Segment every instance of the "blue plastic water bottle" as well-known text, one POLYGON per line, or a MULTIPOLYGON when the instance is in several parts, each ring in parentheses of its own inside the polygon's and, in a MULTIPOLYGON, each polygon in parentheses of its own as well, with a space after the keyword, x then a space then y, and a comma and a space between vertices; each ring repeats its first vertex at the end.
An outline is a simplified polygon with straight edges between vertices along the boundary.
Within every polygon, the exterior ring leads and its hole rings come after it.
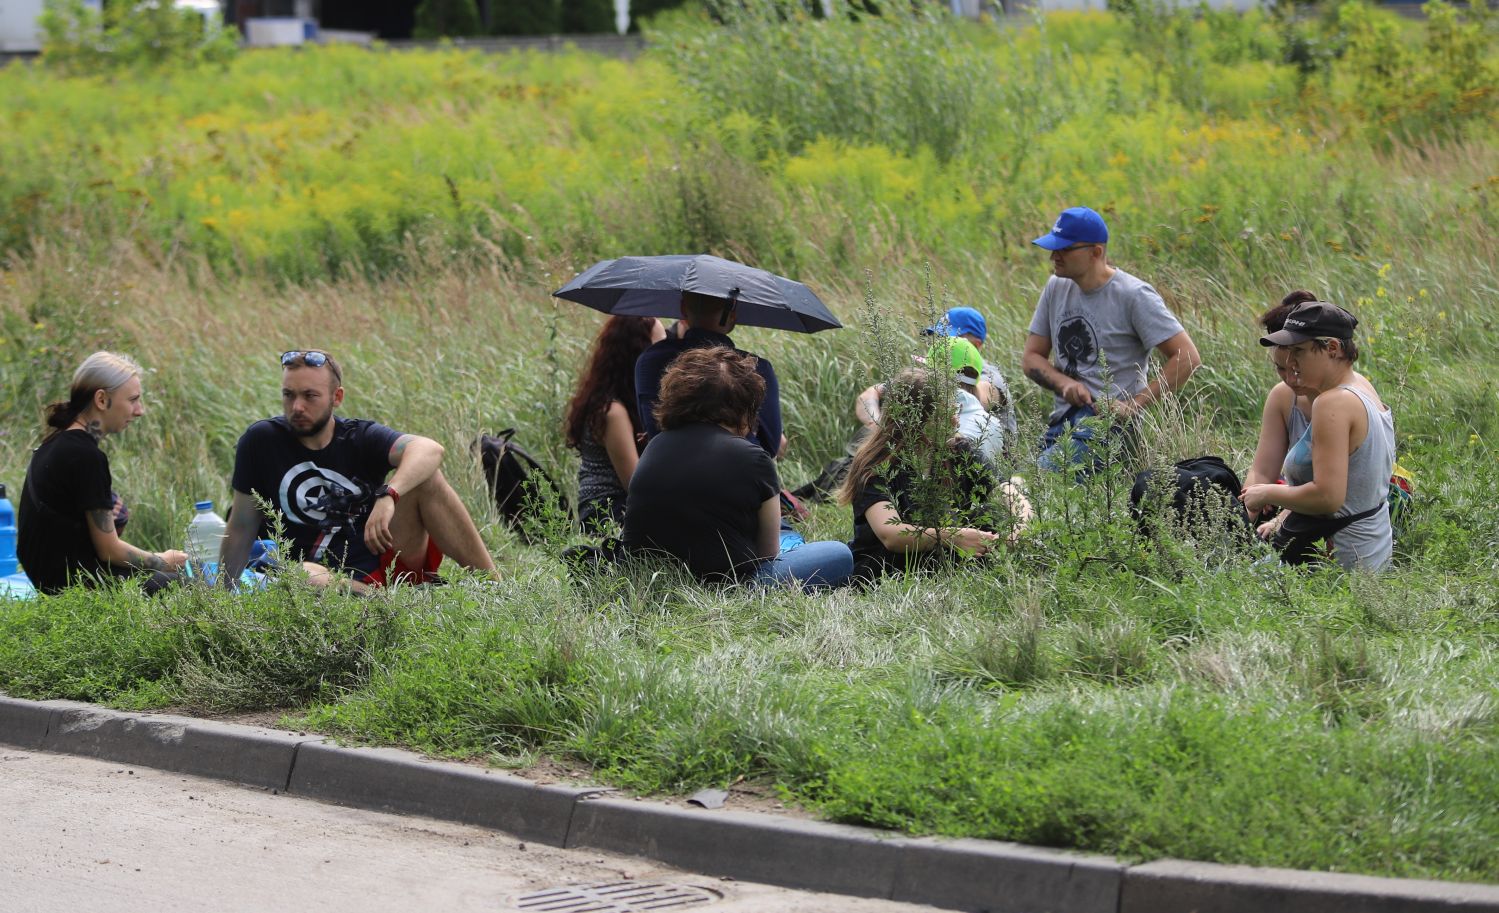
POLYGON ((0 484, 0 577, 6 577, 14 574, 18 571, 17 550, 17 532, 14 507, 7 497, 5 486, 0 484))

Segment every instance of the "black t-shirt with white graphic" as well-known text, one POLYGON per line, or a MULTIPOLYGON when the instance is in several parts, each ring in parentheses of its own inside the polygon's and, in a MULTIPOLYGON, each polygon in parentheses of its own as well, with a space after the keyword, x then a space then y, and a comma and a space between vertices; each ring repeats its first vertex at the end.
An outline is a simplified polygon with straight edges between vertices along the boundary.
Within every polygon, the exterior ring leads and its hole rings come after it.
POLYGON ((108 458, 91 435, 81 430, 65 430, 52 436, 34 451, 18 504, 17 554, 31 582, 43 593, 56 593, 71 582, 87 583, 92 575, 113 573, 98 556, 88 529, 87 512, 112 509, 111 473, 108 458))
MULTIPOLYGON (((368 572, 376 567, 379 559, 364 545, 364 525, 375 499, 374 494, 391 470, 390 451, 402 434, 373 420, 336 418, 333 440, 319 451, 305 448, 284 418, 279 417, 255 422, 238 441, 232 488, 271 503, 283 519, 295 559, 368 572)), ((269 535, 273 525, 263 521, 260 535, 269 535)))

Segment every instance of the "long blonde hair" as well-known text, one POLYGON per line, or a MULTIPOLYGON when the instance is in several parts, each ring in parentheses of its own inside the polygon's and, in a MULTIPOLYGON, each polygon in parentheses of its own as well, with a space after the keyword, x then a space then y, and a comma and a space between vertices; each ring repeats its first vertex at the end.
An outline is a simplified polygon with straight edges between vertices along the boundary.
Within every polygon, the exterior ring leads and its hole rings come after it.
POLYGON ((882 399, 881 418, 872 433, 856 451, 844 482, 837 494, 838 503, 849 504, 895 452, 906 452, 912 446, 939 446, 950 438, 952 429, 952 390, 929 369, 908 367, 887 384, 882 399))
POLYGON ((45 439, 49 439, 72 424, 92 402, 95 393, 100 390, 110 392, 143 373, 139 364, 127 355, 106 351, 98 351, 85 358, 73 374, 68 400, 50 403, 45 410, 45 423, 48 428, 45 439))

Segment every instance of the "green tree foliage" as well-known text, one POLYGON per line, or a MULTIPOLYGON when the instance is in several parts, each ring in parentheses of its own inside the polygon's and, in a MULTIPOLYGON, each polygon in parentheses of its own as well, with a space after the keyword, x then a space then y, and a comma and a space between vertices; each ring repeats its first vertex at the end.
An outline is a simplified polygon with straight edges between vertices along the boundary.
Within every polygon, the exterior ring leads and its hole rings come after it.
POLYGON ((561 5, 560 26, 561 32, 570 34, 614 32, 614 0, 563 0, 561 5))
POLYGON ((130 68, 160 69, 213 63, 224 64, 238 52, 237 32, 207 22, 196 12, 175 7, 167 0, 147 0, 137 3, 119 2, 107 5, 102 11, 86 5, 82 0, 47 0, 40 22, 43 32, 43 59, 47 64, 78 75, 130 68))
POLYGON ((462 37, 478 35, 484 31, 475 0, 424 0, 416 9, 413 36, 418 39, 432 39, 444 37, 462 37))
POLYGON ((684 6, 684 0, 630 0, 631 31, 638 31, 640 23, 648 17, 660 12, 684 6))
POLYGON ((560 0, 507 0, 491 10, 490 33, 497 35, 539 35, 554 34, 559 31, 562 18, 562 8, 560 0))

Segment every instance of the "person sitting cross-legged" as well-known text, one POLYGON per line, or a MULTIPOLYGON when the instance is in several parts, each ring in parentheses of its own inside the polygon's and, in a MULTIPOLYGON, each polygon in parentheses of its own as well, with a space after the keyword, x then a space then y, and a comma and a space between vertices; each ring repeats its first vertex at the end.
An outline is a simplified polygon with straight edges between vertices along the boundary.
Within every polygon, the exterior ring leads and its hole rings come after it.
POLYGON ((622 542, 626 554, 665 555, 683 563, 697 578, 717 582, 734 581, 831 587, 845 583, 853 567, 852 554, 843 542, 808 542, 782 552, 780 485, 774 461, 766 450, 747 439, 765 396, 765 381, 756 373, 755 358, 723 345, 689 349, 677 355, 663 376, 654 416, 661 429, 647 446, 630 480, 622 542))
POLYGON ((47 407, 47 434, 33 453, 18 501, 17 553, 29 577, 39 591, 52 595, 70 585, 91 586, 116 578, 137 577, 149 595, 176 581, 188 558, 182 551, 148 552, 122 539, 124 503, 111 489, 111 463, 101 445, 107 437, 122 432, 146 411, 140 369, 135 360, 118 353, 99 351, 84 359, 73 375, 68 399, 47 407))
POLYGON ((853 508, 854 537, 850 545, 855 558, 854 578, 865 582, 890 572, 928 568, 954 557, 982 555, 1015 539, 1033 514, 1016 478, 997 484, 1005 509, 996 513, 989 502, 996 483, 991 469, 975 452, 973 443, 958 435, 951 384, 929 369, 913 368, 903 371, 886 386, 880 418, 855 455, 837 499, 853 508))

